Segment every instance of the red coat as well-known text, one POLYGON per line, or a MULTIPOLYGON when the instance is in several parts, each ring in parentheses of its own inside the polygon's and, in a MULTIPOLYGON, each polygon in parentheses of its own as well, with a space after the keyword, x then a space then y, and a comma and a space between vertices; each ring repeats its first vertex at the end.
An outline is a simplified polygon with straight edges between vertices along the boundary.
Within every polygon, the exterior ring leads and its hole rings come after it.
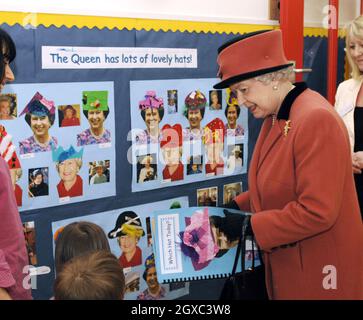
POLYGON ((177 169, 172 173, 174 174, 170 174, 168 166, 164 166, 166 167, 163 169, 163 179, 165 180, 169 180, 174 181, 183 180, 184 172, 184 167, 182 163, 179 163, 177 169))
POLYGON ((307 89, 296 98, 292 105, 289 117, 291 128, 284 136, 285 120, 277 120, 273 126, 271 116, 265 120, 255 147, 249 170, 249 191, 242 193, 235 199, 241 209, 253 212, 252 227, 258 244, 263 251, 266 270, 266 281, 270 299, 363 299, 363 230, 353 178, 350 146, 347 131, 343 123, 331 105, 317 93, 307 89), (326 290, 323 286, 324 278, 333 274, 322 273, 325 266, 334 266, 336 271, 337 289, 326 290))
POLYGON ((83 182, 82 178, 78 175, 77 175, 75 184, 67 191, 64 185, 64 183, 61 179, 57 186, 58 194, 60 198, 67 197, 73 197, 82 196, 83 194, 83 182))

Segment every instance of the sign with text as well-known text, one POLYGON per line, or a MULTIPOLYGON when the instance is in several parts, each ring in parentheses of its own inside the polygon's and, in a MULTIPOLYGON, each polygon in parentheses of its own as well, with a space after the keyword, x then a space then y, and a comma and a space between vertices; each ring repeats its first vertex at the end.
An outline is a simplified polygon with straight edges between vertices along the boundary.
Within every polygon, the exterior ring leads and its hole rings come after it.
POLYGON ((42 46, 42 69, 106 69, 129 68, 197 68, 197 49, 165 48, 146 48, 124 47, 69 47, 47 46, 42 46))

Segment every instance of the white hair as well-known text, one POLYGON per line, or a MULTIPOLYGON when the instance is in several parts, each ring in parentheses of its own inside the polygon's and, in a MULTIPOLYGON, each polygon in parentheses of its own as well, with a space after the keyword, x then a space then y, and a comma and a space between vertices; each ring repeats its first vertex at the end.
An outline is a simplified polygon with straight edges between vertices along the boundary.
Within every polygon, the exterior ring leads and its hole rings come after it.
POLYGON ((289 66, 289 67, 276 71, 269 73, 265 74, 255 77, 255 80, 259 81, 266 85, 270 84, 273 81, 288 80, 290 79, 293 72, 293 66, 289 66))

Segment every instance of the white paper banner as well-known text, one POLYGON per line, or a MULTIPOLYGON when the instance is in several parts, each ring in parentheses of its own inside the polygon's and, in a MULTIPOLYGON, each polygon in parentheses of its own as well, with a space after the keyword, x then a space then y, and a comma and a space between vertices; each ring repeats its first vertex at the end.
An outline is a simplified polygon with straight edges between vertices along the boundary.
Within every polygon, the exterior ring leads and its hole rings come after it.
POLYGON ((42 69, 106 69, 129 68, 197 68, 197 49, 163 48, 107 47, 69 47, 47 46, 42 46, 42 69))

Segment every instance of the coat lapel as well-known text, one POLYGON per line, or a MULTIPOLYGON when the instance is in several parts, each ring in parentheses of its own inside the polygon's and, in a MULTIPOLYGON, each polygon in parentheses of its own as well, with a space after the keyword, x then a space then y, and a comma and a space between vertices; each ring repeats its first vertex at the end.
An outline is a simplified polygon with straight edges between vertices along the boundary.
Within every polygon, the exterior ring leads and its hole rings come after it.
POLYGON ((280 121, 276 120, 276 122, 272 127, 261 148, 260 155, 258 163, 257 172, 261 166, 266 158, 267 155, 271 149, 280 137, 281 137, 282 133, 280 125, 280 121))

